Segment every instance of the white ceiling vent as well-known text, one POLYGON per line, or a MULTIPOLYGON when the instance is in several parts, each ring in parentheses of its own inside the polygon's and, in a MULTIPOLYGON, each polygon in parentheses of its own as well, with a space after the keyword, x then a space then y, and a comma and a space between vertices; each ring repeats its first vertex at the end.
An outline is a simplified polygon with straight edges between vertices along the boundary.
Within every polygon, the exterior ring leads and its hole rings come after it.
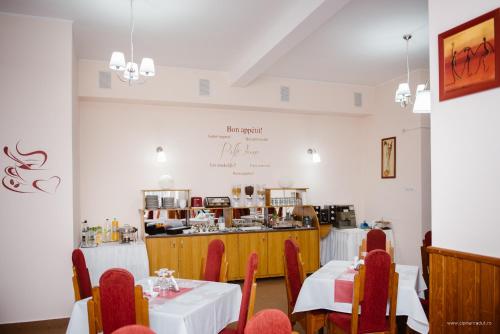
POLYGON ((362 105, 362 93, 356 92, 354 94, 354 105, 357 107, 361 107, 362 105))
POLYGON ((112 88, 111 87, 111 72, 107 71, 99 71, 99 88, 108 89, 112 88))
POLYGON ((289 102, 290 100, 290 90, 288 86, 282 86, 280 87, 280 91, 281 101, 284 102, 289 102))
POLYGON ((200 79, 199 82, 199 96, 210 96, 210 81, 207 79, 200 79))

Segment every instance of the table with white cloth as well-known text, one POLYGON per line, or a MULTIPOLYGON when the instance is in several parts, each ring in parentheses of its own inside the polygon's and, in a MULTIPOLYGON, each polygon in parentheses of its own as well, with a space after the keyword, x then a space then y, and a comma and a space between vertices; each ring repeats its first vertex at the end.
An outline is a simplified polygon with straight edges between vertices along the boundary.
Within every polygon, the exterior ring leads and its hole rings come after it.
MULTIPOLYGON (((238 320, 240 304, 242 295, 240 286, 236 284, 201 281, 178 279, 177 282, 180 288, 191 288, 193 289, 172 299, 157 297, 149 301, 149 317, 150 327, 155 333, 198 334, 217 334, 230 323, 238 320)), ((88 326, 87 299, 75 302, 66 334, 88 334, 88 326)), ((144 284, 147 279, 143 279, 137 284, 144 284)))
MULTIPOLYGON (((319 309, 326 309, 339 312, 347 313, 351 313, 352 309, 352 303, 340 303, 334 301, 335 289, 335 280, 353 264, 352 261, 331 261, 310 276, 304 281, 294 308, 294 312, 302 312, 319 309)), ((407 325, 417 332, 426 334, 429 330, 428 320, 420 302, 419 297, 424 297, 423 293, 427 288, 422 276, 417 266, 396 265, 396 270, 399 274, 399 279, 396 314, 401 315, 408 316, 407 325)))
MULTIPOLYGON (((320 240, 320 263, 323 265, 332 260, 343 260, 350 261, 356 256, 358 256, 359 251, 359 247, 369 231, 371 230, 356 228, 340 229, 336 228, 332 228, 328 235, 320 240)), ((385 232, 387 240, 391 241, 392 246, 394 247, 394 237, 392 229, 387 230, 382 230, 385 232)))
POLYGON ((92 286, 98 286, 101 275, 107 270, 111 268, 122 268, 128 270, 134 277, 136 281, 145 278, 149 276, 149 264, 146 246, 141 240, 136 242, 124 243, 113 242, 100 244, 99 246, 90 248, 81 248, 84 255, 87 267, 89 271, 92 286))

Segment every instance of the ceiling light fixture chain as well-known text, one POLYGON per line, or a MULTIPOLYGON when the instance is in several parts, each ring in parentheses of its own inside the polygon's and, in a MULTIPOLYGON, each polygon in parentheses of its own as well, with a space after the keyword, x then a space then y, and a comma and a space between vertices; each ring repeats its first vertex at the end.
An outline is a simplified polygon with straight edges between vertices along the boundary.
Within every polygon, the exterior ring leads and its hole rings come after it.
POLYGON ((150 77, 155 76, 155 68, 153 58, 143 58, 139 67, 137 63, 134 62, 134 51, 133 36, 135 28, 134 5, 132 0, 130 0, 130 50, 131 62, 125 62, 125 57, 123 52, 114 51, 112 54, 109 65, 110 69, 116 71, 118 77, 121 81, 126 82, 131 86, 133 84, 141 84, 145 82, 144 79, 139 82, 140 74, 144 77, 150 77), (122 74, 118 72, 123 72, 122 74))

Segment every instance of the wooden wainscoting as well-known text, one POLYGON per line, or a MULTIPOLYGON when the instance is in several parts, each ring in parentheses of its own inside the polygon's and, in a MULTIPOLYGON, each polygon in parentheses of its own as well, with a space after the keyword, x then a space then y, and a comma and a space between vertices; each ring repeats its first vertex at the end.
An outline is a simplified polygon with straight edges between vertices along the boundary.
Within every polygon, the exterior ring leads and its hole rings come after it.
POLYGON ((431 334, 466 333, 500 333, 500 259, 429 246, 430 260, 430 328, 431 334))

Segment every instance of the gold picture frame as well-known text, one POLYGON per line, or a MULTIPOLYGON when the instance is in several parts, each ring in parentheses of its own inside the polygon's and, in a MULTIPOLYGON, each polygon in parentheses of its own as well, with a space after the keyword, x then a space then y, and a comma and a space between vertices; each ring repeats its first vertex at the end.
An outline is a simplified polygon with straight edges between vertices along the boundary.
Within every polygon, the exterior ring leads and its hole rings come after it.
POLYGON ((396 137, 390 137, 381 139, 381 178, 385 179, 390 178, 396 178, 396 137))

